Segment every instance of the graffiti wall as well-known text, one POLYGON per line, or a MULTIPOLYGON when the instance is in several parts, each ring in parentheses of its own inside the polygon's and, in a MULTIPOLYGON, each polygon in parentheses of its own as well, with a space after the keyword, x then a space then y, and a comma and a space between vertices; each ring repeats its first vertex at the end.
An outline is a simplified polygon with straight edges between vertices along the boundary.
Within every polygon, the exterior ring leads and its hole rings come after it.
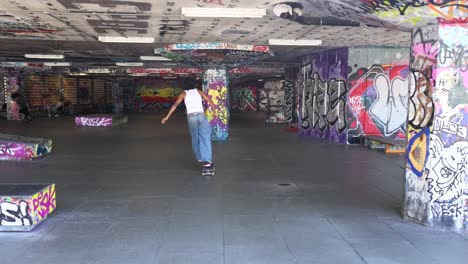
MULTIPOLYGON (((135 106, 137 111, 142 112, 152 112, 163 111, 169 108, 177 98, 178 95, 183 92, 180 83, 176 80, 152 79, 136 79, 134 84, 136 89, 135 100, 135 106)), ((183 104, 179 105, 182 107, 183 104)))
POLYGON ((18 186, 12 187, 11 193, 15 193, 14 197, 7 194, 0 197, 0 231, 28 231, 41 222, 51 213, 56 209, 56 197, 55 184, 49 184, 51 185, 25 186, 18 186), (21 196, 22 190, 24 191, 24 196, 21 196), (31 190, 38 190, 33 192, 31 195, 31 190))
POLYGON ((311 55, 303 58, 303 65, 299 74, 298 81, 298 89, 299 105, 298 105, 300 133, 303 135, 314 136, 336 142, 346 142, 346 120, 345 116, 346 98, 348 90, 346 81, 347 79, 348 48, 342 48, 311 55))
POLYGON ((234 110, 247 111, 245 112, 253 111, 257 111, 257 87, 254 85, 248 85, 244 87, 235 87, 231 88, 231 92, 230 96, 231 102, 231 109, 234 110))
POLYGON ((264 83, 264 85, 259 94, 259 109, 266 112, 267 116, 266 123, 287 123, 286 112, 291 111, 287 109, 286 100, 285 87, 287 82, 289 87, 292 82, 283 80, 272 80, 264 83))
POLYGON ((459 21, 454 21, 447 23, 442 20, 438 27, 430 27, 417 30, 413 33, 412 72, 415 83, 415 90, 411 96, 411 100, 408 127, 408 138, 406 180, 405 186, 406 190, 404 213, 405 217, 421 222, 445 228, 454 229, 468 228, 468 170, 468 80, 466 52, 468 45, 468 35, 467 24, 459 21))
POLYGON ((401 48, 370 48, 349 48, 349 64, 348 89, 349 87, 346 110, 347 126, 347 144, 354 144, 359 142, 359 137, 365 135, 376 136, 404 141, 406 137, 406 123, 408 111, 408 103, 411 75, 409 69, 409 50, 401 48))
POLYGON ((206 114, 209 121, 212 129, 212 133, 211 138, 214 140, 226 140, 228 136, 228 125, 230 115, 229 110, 228 86, 227 79, 227 74, 226 70, 218 69, 210 69, 206 70, 203 76, 203 88, 204 92, 208 95, 216 106, 217 107, 216 111, 218 116, 217 119, 213 114, 211 108, 206 107, 206 114))

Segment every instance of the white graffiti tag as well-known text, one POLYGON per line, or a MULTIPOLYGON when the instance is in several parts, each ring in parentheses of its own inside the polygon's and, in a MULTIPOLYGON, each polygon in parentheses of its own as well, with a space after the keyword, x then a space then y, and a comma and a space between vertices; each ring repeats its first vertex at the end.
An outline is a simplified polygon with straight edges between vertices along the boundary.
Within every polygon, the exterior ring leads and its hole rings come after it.
POLYGON ((0 226, 10 226, 27 225, 31 225, 32 222, 28 213, 28 203, 24 201, 19 201, 19 205, 12 203, 8 202, 4 202, 0 203, 0 226))
POLYGON ((375 88, 378 94, 377 99, 370 108, 370 112, 374 119, 379 121, 384 126, 386 135, 390 135, 400 129, 404 126, 407 118, 407 101, 408 95, 409 79, 403 79, 399 77, 394 78, 390 84, 390 82, 387 75, 378 73, 374 80, 375 88))
POLYGON ((76 125, 81 126, 112 126, 112 118, 104 117, 76 117, 75 120, 76 125))

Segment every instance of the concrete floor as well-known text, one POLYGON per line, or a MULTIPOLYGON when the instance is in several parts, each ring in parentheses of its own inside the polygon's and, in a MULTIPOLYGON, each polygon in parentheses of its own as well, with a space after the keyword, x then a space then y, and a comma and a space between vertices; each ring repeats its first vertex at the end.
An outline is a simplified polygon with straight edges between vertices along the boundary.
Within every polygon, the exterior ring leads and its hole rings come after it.
POLYGON ((468 263, 468 235, 437 231, 403 220, 399 215, 403 186, 403 157, 386 155, 366 148, 332 144, 316 139, 299 137, 293 133, 284 132, 284 126, 263 124, 260 115, 237 114, 232 117, 231 137, 228 142, 214 144, 216 176, 210 180, 200 176, 200 168, 193 160, 184 117, 179 112, 164 128, 159 122, 161 115, 131 115, 129 124, 114 128, 74 128, 72 118, 37 119, 28 124, 0 120, 1 133, 17 133, 52 138, 54 142, 53 154, 43 160, 31 162, 0 162, 0 183, 56 182, 58 209, 45 222, 29 233, 0 233, 0 263, 69 264, 110 263, 164 264, 168 263, 215 264, 364 263, 468 263))

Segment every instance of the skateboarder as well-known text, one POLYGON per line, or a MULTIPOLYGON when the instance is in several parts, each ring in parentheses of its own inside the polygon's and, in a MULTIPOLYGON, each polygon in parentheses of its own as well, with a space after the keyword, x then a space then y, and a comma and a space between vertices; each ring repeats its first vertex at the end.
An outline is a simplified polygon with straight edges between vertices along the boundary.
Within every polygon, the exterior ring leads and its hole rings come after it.
POLYGON ((210 98, 202 91, 198 89, 196 83, 192 78, 189 78, 184 81, 184 89, 185 91, 178 95, 177 99, 171 107, 167 115, 161 120, 161 124, 165 124, 181 102, 184 101, 186 108, 188 125, 192 140, 192 147, 196 158, 198 162, 203 162, 203 168, 213 168, 211 140, 211 127, 204 113, 202 99, 207 102, 213 111, 214 117, 217 118, 217 115, 214 104, 210 98))

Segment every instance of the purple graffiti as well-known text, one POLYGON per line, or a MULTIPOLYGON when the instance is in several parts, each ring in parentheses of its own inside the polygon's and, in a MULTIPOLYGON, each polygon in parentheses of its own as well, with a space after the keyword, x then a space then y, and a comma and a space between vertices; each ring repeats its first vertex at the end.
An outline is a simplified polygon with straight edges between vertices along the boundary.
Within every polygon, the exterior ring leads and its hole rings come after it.
POLYGON ((21 158, 30 159, 34 157, 34 150, 31 146, 24 144, 18 143, 0 142, 0 159, 8 159, 12 158, 21 159, 21 158))

